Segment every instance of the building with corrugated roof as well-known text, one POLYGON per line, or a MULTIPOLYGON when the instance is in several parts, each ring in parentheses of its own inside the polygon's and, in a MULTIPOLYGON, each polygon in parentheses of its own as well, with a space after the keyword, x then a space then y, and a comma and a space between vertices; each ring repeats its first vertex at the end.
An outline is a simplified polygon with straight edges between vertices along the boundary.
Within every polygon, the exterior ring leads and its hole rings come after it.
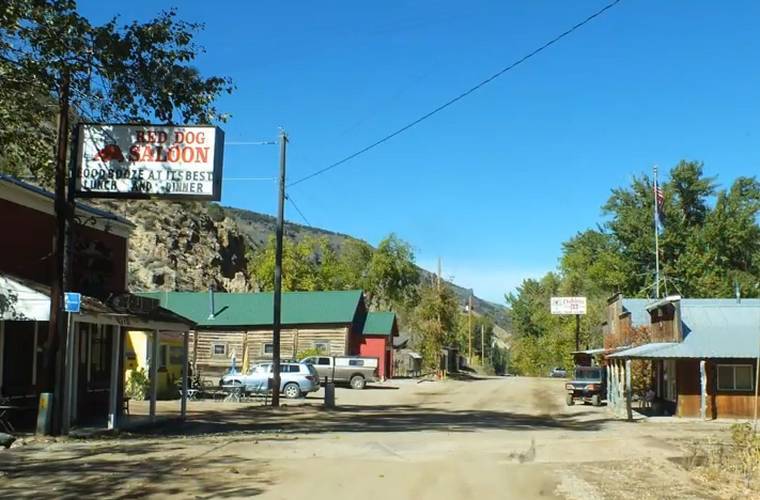
MULTIPOLYGON (((760 354, 760 299, 688 299, 675 296, 659 300, 649 300, 645 307, 649 322, 645 325, 647 341, 638 345, 612 346, 613 341, 620 343, 630 342, 634 337, 618 322, 616 336, 611 326, 605 331, 612 341, 605 340, 605 345, 620 349, 606 356, 610 373, 610 401, 612 408, 621 411, 629 403, 630 367, 632 361, 652 363, 651 390, 655 393, 656 407, 666 413, 686 417, 719 418, 738 418, 751 417, 755 411, 757 382, 757 359, 760 354)), ((608 325, 615 323, 616 305, 608 311, 608 325)), ((618 296, 617 303, 625 300, 618 296)))

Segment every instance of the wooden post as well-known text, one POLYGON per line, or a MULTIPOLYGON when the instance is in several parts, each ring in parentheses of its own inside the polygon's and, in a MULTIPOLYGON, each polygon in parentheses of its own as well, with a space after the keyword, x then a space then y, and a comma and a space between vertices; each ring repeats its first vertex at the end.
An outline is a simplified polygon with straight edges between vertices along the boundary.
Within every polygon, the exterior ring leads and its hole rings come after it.
MULTIPOLYGON (((75 342, 79 337, 75 332, 77 330, 73 322, 73 314, 69 313, 63 313, 67 318, 67 326, 65 330, 68 334, 63 338, 65 339, 63 356, 64 368, 65 366, 62 388, 62 401, 61 422, 60 433, 64 435, 68 434, 70 429, 74 407, 75 396, 74 395, 76 384, 74 383, 75 365, 74 360, 75 342)), ((88 365, 90 360, 88 356, 88 365)))
POLYGON ((605 368, 607 375, 606 397, 607 403, 609 405, 611 405, 611 389, 612 385, 611 380, 611 371, 610 366, 608 360, 608 364, 605 367, 605 368))
POLYGON ((160 338, 160 331, 155 329, 151 338, 151 360, 149 370, 150 368, 150 407, 149 414, 151 420, 155 420, 156 414, 157 387, 158 365, 159 346, 160 338))
POLYGON ((2 394, 3 382, 4 364, 3 366, 4 352, 4 348, 5 338, 4 333, 5 325, 5 321, 0 321, 0 395, 2 394))
POLYGON ((632 376, 631 359, 627 359, 625 362, 625 369, 626 379, 625 383, 626 395, 626 408, 627 418, 629 421, 633 421, 632 408, 632 376))
POLYGON ((182 365, 181 375, 182 379, 181 388, 181 417, 183 420, 186 418, 187 408, 188 374, 188 357, 189 341, 188 336, 189 334, 186 330, 183 334, 183 342, 182 365))
POLYGON ((617 408, 618 416, 622 416, 624 408, 623 404, 624 386, 624 381, 622 368, 623 360, 617 360, 616 368, 617 374, 617 385, 616 383, 617 391, 616 398, 617 404, 617 408))
POLYGON ((701 390, 700 411, 700 415, 701 419, 705 420, 707 413, 707 386, 706 365, 706 361, 701 359, 700 364, 700 380, 701 390))
POLYGON ((120 365, 119 361, 121 350, 121 326, 115 326, 112 330, 111 374, 109 394, 109 403, 108 430, 118 429, 119 407, 121 396, 119 393, 119 377, 124 376, 120 371, 120 365))

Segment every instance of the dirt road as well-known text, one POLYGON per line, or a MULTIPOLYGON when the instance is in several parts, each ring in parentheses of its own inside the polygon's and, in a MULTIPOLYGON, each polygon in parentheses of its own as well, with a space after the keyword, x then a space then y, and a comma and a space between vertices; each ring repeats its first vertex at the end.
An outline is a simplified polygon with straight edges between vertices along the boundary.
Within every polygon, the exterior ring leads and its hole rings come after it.
POLYGON ((561 380, 517 378, 496 378, 483 380, 434 382, 398 381, 362 391, 338 389, 338 410, 325 413, 316 397, 275 410, 253 405, 197 402, 190 403, 190 421, 149 434, 128 434, 120 437, 40 443, 0 452, 0 495, 9 497, 28 496, 70 497, 81 496, 209 498, 252 497, 279 499, 308 498, 312 500, 352 498, 372 499, 605 498, 708 498, 676 462, 697 429, 700 435, 721 432, 725 424, 690 422, 623 422, 612 419, 604 408, 564 405, 561 380))

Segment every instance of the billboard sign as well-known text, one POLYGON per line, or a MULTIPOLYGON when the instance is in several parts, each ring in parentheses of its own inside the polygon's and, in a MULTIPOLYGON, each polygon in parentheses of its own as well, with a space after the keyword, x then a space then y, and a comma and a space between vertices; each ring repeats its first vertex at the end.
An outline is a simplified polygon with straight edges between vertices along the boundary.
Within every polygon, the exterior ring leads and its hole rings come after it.
POLYGON ((586 315, 586 308, 587 304, 586 297, 551 297, 550 302, 550 306, 551 314, 560 315, 586 315))
POLYGON ((81 124, 79 128, 76 173, 76 195, 80 197, 101 198, 165 198, 205 200, 220 200, 221 192, 224 134, 218 127, 209 126, 93 124, 81 124))

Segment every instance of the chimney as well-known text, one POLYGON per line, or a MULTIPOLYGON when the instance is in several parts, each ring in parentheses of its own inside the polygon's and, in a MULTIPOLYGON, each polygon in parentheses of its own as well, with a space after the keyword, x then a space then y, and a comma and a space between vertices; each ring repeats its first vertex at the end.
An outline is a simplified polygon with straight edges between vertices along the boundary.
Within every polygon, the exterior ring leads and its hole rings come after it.
POLYGON ((208 289, 209 305, 209 313, 208 318, 209 320, 213 320, 215 316, 214 315, 215 308, 214 301, 214 293, 213 288, 210 284, 208 289))

